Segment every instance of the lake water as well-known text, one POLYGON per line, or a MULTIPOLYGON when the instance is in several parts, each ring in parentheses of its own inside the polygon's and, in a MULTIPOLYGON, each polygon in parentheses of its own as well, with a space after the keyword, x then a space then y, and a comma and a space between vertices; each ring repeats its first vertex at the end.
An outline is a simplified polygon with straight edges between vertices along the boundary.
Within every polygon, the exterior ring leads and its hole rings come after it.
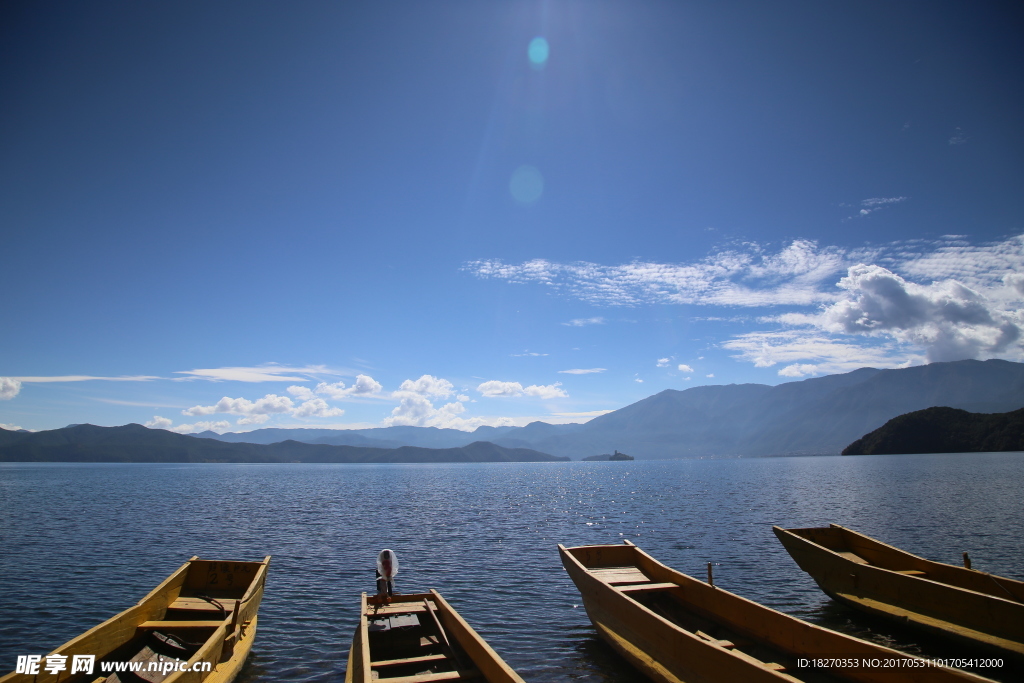
POLYGON ((664 563, 701 578, 712 561, 718 586, 805 619, 920 653, 951 656, 951 650, 893 631, 831 602, 788 556, 771 531, 772 524, 797 527, 839 523, 931 559, 957 564, 967 549, 976 569, 1024 580, 1024 453, 520 464, 358 465, 0 464, 0 672, 13 669, 18 654, 42 654, 136 602, 189 557, 254 560, 273 554, 256 645, 238 682, 341 681, 362 591, 373 592, 375 555, 384 546, 396 550, 401 564, 396 588, 407 593, 435 587, 527 681, 644 681, 596 638, 576 590, 561 567, 555 545, 618 542, 627 537, 664 563))

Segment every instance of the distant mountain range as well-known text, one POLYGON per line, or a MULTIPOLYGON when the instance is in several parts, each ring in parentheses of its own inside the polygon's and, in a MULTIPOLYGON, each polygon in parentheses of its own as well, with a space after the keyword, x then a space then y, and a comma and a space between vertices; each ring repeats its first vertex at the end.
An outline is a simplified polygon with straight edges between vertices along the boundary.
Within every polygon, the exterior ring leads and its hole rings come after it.
POLYGON ((399 427, 353 430, 267 429, 238 434, 205 432, 198 436, 225 441, 268 443, 288 439, 307 442, 395 448, 400 445, 452 448, 483 439, 508 448, 524 448, 576 459, 617 449, 645 459, 708 456, 753 456, 799 454, 839 454, 847 445, 899 415, 939 405, 982 413, 1008 412, 1024 407, 1024 364, 998 360, 967 360, 899 369, 882 370, 871 368, 772 386, 755 384, 701 386, 681 391, 669 389, 583 424, 553 425, 537 421, 524 427, 481 427, 471 433, 450 429, 399 427))
POLYGON ((394 449, 305 443, 289 440, 271 444, 232 443, 183 435, 133 424, 117 427, 102 427, 85 424, 54 430, 31 433, 0 430, 0 462, 214 462, 257 463, 292 462, 315 463, 440 463, 463 462, 547 462, 565 459, 527 449, 508 448, 485 442, 474 442, 460 447, 439 449, 403 446, 394 449))
POLYGON ((842 455, 991 452, 1024 451, 1024 409, 1005 413, 985 414, 944 407, 933 407, 899 416, 854 442, 842 451, 842 455))
POLYGON ((772 386, 757 384, 701 386, 681 391, 666 390, 583 424, 554 425, 536 421, 524 427, 480 427, 473 432, 408 426, 351 430, 307 429, 263 429, 242 433, 183 435, 131 425, 115 428, 75 425, 63 429, 32 433, 0 430, 0 461, 35 460, 125 461, 326 462, 410 462, 533 461, 585 457, 618 449, 642 459, 820 454, 839 454, 846 446, 898 416, 940 405, 976 413, 1002 413, 1024 408, 1024 364, 998 360, 966 360, 900 369, 881 370, 870 368, 772 386))

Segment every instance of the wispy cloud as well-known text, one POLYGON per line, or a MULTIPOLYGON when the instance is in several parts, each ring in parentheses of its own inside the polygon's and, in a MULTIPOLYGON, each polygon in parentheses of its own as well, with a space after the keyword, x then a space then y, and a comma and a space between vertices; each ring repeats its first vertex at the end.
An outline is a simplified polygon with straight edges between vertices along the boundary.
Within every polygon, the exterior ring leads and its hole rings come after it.
POLYGON ((688 373, 693 373, 694 371, 692 367, 688 365, 684 364, 679 364, 677 369, 681 372, 688 373))
POLYGON ((334 369, 323 366, 290 367, 273 364, 251 367, 226 367, 206 369, 196 369, 188 371, 177 371, 173 374, 185 375, 177 380, 192 380, 199 379, 211 381, 266 382, 279 382, 284 381, 301 382, 321 376, 343 376, 356 374, 348 370, 334 369))
POLYGON ((892 197, 886 198, 882 197, 865 199, 860 202, 860 208, 857 215, 861 217, 865 216, 891 205, 906 201, 907 197, 899 196, 901 197, 892 197))
POLYGON ((613 410, 593 410, 595 411, 577 412, 558 412, 552 414, 561 417, 588 417, 590 418, 614 412, 613 410))
POLYGON ((967 138, 960 127, 956 127, 953 135, 949 138, 948 143, 951 146, 956 146, 966 144, 968 140, 968 136, 967 138))
POLYGON ((890 341, 880 340, 869 346, 853 338, 839 339, 815 330, 800 329, 775 331, 753 332, 739 335, 723 343, 723 348, 738 352, 736 357, 762 368, 784 365, 777 373, 784 377, 795 377, 851 371, 865 366, 887 368, 918 364, 924 361, 923 355, 900 347, 890 341))
POLYGON ((182 408, 181 404, 173 404, 164 402, 154 403, 156 402, 135 401, 119 400, 100 397, 91 397, 93 400, 104 403, 116 405, 120 405, 142 407, 165 408, 182 408))
MULTIPOLYGON (((658 303, 736 306, 803 305, 827 302, 836 298, 823 287, 846 265, 852 254, 834 247, 823 248, 809 240, 797 240, 774 254, 756 243, 744 244, 743 248, 719 251, 697 263, 673 264, 637 261, 622 265, 609 266, 587 262, 557 263, 539 259, 515 265, 496 260, 481 260, 468 263, 463 268, 480 278, 500 279, 519 284, 535 283, 549 288, 553 291, 595 305, 624 306, 658 303)), ((603 318, 575 319, 563 324, 575 326, 604 322, 603 318)))
POLYGON ((27 376, 10 378, 25 383, 73 382, 92 381, 140 382, 163 379, 157 376, 122 376, 114 377, 83 375, 65 375, 61 376, 27 376))
POLYGON ((544 353, 533 352, 527 351, 522 352, 524 353, 511 354, 510 353, 511 357, 540 357, 547 356, 550 354, 544 353))
POLYGON ((581 327, 589 325, 605 324, 605 319, 602 317, 593 317, 589 318, 577 318, 561 324, 566 326, 581 327))
MULTIPOLYGON (((782 364, 782 377, 844 371, 864 366, 891 367, 928 361, 995 357, 1024 360, 1024 235, 975 245, 962 236, 948 235, 938 239, 904 241, 858 249, 823 246, 800 239, 775 252, 755 243, 717 252, 700 261, 686 264, 638 262, 616 266, 580 262, 564 264, 535 260, 517 266, 495 261, 477 261, 465 267, 477 276, 523 284, 536 283, 556 293, 591 304, 607 306, 669 304, 790 310, 752 318, 747 324, 769 325, 772 329, 739 334, 720 345, 762 368, 782 364)), ((877 197, 861 201, 860 208, 869 212, 905 201, 906 197, 877 197)), ((657 359, 658 367, 670 367, 672 357, 657 359)))
POLYGON ((562 370, 557 373, 564 374, 571 374, 576 375, 591 374, 602 373, 606 371, 606 368, 592 368, 588 369, 576 369, 562 370))

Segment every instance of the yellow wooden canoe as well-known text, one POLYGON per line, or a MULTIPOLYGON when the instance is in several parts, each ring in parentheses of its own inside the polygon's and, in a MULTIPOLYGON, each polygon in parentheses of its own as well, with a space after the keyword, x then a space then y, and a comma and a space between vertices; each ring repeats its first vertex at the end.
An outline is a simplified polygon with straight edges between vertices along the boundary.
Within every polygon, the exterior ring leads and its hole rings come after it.
POLYGON ((115 672, 118 665, 122 671, 138 671, 142 679, 155 683, 230 683, 236 677, 251 649, 256 634, 257 612, 262 598, 270 555, 260 562, 211 561, 193 557, 134 606, 96 626, 51 652, 57 662, 64 656, 63 670, 46 671, 47 657, 43 657, 36 674, 14 672, 0 678, 0 683, 55 683, 59 681, 94 683, 124 683, 141 679, 133 674, 115 672), (75 655, 96 656, 92 674, 72 673, 75 655), (113 665, 115 671, 105 671, 104 664, 113 665))
POLYGON ((369 683, 373 681, 392 683, 431 683, 439 681, 467 681, 494 683, 525 683, 435 590, 426 593, 393 595, 388 603, 379 597, 362 594, 360 623, 355 633, 349 655, 345 681, 349 683, 369 683))
POLYGON ((628 541, 622 545, 599 545, 568 548, 558 545, 563 565, 580 591, 586 611, 599 635, 644 674, 658 683, 752 683, 775 681, 823 681, 918 682, 986 681, 981 677, 952 668, 929 668, 924 660, 808 623, 733 594, 664 566, 628 541), (814 668, 807 661, 817 659, 838 667, 814 668), (889 662, 890 666, 871 666, 871 662, 889 662))
POLYGON ((972 647, 1015 658, 1024 657, 1024 582, 997 576, 971 569, 927 560, 833 523, 827 528, 784 529, 774 526, 774 532, 798 565, 814 579, 824 592, 837 601, 879 616, 896 619, 901 623, 960 641, 972 647))

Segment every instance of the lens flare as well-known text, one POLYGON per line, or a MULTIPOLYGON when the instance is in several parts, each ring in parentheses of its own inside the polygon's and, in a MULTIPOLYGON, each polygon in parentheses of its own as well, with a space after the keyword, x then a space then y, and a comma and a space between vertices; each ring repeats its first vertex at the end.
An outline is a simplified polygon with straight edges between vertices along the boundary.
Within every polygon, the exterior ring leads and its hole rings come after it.
POLYGON ((538 169, 529 165, 519 166, 513 173, 509 185, 510 192, 515 200, 524 205, 531 205, 535 203, 541 198, 544 188, 544 178, 538 169))
POLYGON ((528 48, 528 56, 532 67, 536 69, 543 69, 547 62, 549 55, 549 45, 546 39, 538 36, 531 41, 528 48))

